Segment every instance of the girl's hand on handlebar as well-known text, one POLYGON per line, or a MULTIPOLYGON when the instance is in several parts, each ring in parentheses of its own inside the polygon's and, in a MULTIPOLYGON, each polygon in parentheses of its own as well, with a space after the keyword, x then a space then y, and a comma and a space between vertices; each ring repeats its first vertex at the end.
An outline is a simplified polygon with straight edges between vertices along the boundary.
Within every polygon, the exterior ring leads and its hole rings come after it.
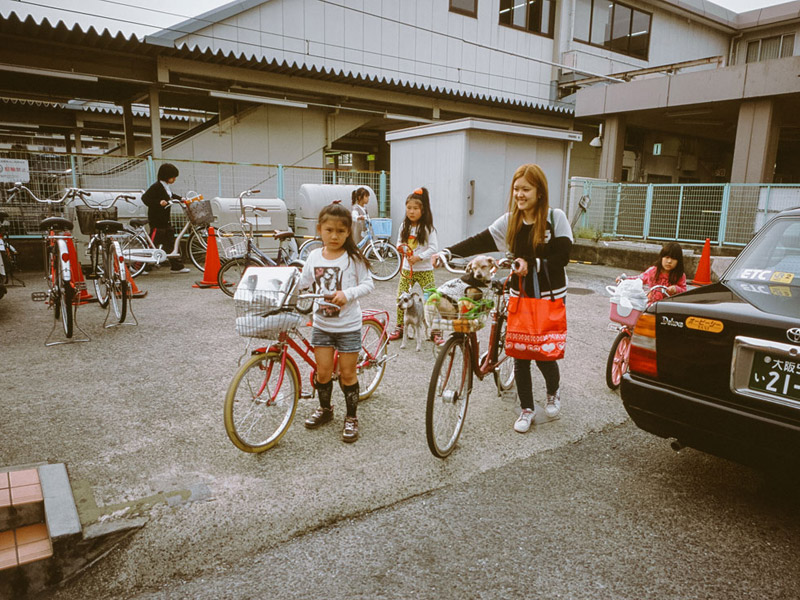
POLYGON ((677 292, 678 294, 678 290, 677 286, 673 285, 667 288, 667 294, 671 296, 676 294, 677 292))
POLYGON ((338 290, 333 294, 324 296, 325 301, 336 305, 340 307, 344 306, 347 302, 347 298, 342 290, 338 290))
POLYGON ((407 259, 410 265, 412 265, 412 266, 417 263, 422 259, 418 256, 411 254, 413 255, 408 256, 407 259))

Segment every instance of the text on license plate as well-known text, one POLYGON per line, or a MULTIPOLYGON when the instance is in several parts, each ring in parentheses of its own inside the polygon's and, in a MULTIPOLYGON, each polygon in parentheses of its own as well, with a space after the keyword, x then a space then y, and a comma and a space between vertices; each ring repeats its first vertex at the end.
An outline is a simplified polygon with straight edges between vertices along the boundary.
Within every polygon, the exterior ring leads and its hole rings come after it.
POLYGON ((763 391, 772 394, 800 400, 800 360, 788 360, 782 355, 777 355, 761 352, 756 352, 754 358, 748 386, 752 389, 763 391))

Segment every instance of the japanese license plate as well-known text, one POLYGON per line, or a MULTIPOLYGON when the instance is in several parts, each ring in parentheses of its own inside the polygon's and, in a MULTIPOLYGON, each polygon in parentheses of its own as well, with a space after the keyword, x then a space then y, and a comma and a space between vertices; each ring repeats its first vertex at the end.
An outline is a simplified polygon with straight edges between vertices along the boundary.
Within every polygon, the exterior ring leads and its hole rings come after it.
POLYGON ((755 352, 748 387, 754 390, 758 390, 772 395, 800 400, 800 360, 787 360, 784 355, 778 355, 762 352, 755 352))

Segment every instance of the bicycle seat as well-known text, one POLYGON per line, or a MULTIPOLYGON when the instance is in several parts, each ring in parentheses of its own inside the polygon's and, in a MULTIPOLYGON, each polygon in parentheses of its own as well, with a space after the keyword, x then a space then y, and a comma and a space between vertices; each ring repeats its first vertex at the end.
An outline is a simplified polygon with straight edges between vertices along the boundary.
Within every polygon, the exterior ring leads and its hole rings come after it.
POLYGON ((53 216, 43 219, 40 223, 40 227, 45 230, 51 229, 57 231, 72 230, 74 226, 72 221, 65 218, 53 216))
POLYGON ((295 237, 294 236, 294 232, 290 231, 281 232, 277 230, 274 234, 274 238, 277 240, 282 240, 295 237))
POLYGON ((96 230, 105 233, 115 233, 120 231, 124 228, 123 224, 117 221, 113 220, 100 220, 95 223, 96 230))
POLYGON ((135 218, 129 220, 129 222, 131 226, 136 227, 144 226, 148 224, 149 222, 147 219, 135 218))

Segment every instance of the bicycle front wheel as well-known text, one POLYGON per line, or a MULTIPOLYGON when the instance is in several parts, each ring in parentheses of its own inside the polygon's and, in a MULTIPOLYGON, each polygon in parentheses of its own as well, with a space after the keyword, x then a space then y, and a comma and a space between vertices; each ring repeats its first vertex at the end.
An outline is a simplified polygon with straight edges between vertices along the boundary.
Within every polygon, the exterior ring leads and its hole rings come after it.
POLYGON ((612 391, 617 389, 621 382, 622 377, 628 370, 631 336, 629 330, 623 329, 619 333, 611 347, 607 361, 606 376, 606 381, 607 385, 612 391))
POLYGON ((365 400, 371 396, 380 383, 385 372, 388 350, 387 337, 383 335, 383 329, 379 323, 373 320, 363 320, 361 333, 362 339, 362 345, 356 366, 360 392, 359 401, 365 400))
POLYGON ((234 296, 237 287, 246 269, 250 266, 264 266, 260 261, 253 258, 247 259, 244 257, 238 257, 229 260, 223 263, 218 272, 217 279, 218 285, 220 290, 230 297, 234 296))
POLYGON ((401 264, 401 257, 399 252, 395 246, 384 240, 379 240, 368 245, 365 251, 365 256, 370 262, 370 270, 374 279, 381 281, 387 281, 393 278, 399 272, 401 264))
POLYGON ((58 264, 56 287, 55 293, 59 312, 64 333, 67 338, 71 338, 73 335, 74 314, 73 309, 75 289, 70 281, 66 280, 61 260, 56 259, 58 264))
POLYGON ((429 385, 426 410, 426 435, 429 448, 433 455, 439 458, 446 458, 453 450, 460 436, 465 420, 472 383, 472 367, 469 342, 466 336, 456 334, 449 336, 437 357, 429 385))
POLYGON ((224 407, 224 422, 226 431, 233 444, 242 451, 254 453, 266 451, 277 443, 285 433, 292 421, 295 414, 300 394, 300 381, 295 365, 289 360, 285 361, 285 369, 281 368, 281 352, 269 352, 253 355, 236 373, 227 391, 224 407))
POLYGON ((203 272, 205 268, 206 257, 208 245, 208 227, 194 227, 188 239, 187 246, 187 252, 190 260, 197 269, 203 272))

